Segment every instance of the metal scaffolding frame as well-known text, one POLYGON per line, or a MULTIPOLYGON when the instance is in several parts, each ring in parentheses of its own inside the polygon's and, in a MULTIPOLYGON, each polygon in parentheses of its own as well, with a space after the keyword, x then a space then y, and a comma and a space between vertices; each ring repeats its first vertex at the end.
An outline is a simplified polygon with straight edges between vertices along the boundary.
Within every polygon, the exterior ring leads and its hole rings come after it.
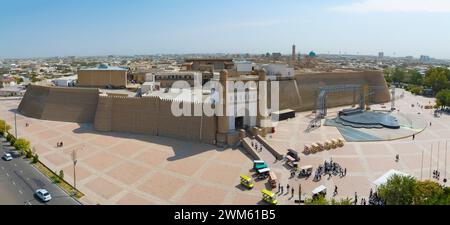
MULTIPOLYGON (((336 85, 338 86, 333 86, 321 87, 319 90, 319 94, 317 99, 316 108, 316 119, 323 119, 327 114, 327 95, 333 93, 346 92, 353 91, 353 104, 351 105, 355 106, 356 102, 356 96, 358 92, 362 95, 362 86, 360 85, 336 85)), ((360 100, 361 102, 361 97, 360 100)))
POLYGON ((365 106, 373 104, 374 101, 373 98, 377 90, 381 90, 387 88, 384 86, 369 86, 352 84, 350 85, 341 85, 321 87, 319 90, 319 93, 316 104, 316 120, 324 119, 327 114, 327 95, 329 94, 343 92, 353 92, 353 100, 352 107, 355 107, 358 103, 360 109, 365 110, 365 106), (364 90, 366 86, 369 90, 364 90), (359 94, 359 103, 357 98, 359 94))

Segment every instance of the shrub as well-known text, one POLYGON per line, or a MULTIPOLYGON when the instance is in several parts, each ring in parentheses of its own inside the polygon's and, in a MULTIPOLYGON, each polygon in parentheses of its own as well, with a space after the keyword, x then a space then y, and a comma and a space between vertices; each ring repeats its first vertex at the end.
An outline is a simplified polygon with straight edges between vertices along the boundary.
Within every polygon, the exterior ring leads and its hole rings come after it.
POLYGON ((32 163, 35 164, 39 161, 39 157, 38 154, 35 154, 33 157, 32 163))
POLYGON ((9 131, 11 128, 12 127, 5 122, 7 121, 1 120, 0 121, 0 131, 2 134, 9 131), (6 131, 5 128, 5 124, 6 126, 6 131))
POLYGON ((15 137, 12 135, 8 133, 6 138, 8 142, 10 142, 12 145, 13 143, 12 142, 15 142, 15 137))
POLYGON ((59 178, 63 180, 64 178, 64 171, 62 170, 60 170, 59 174, 59 178))
MULTIPOLYGON (((25 139, 21 138, 20 138, 16 140, 14 144, 13 144, 16 149, 23 151, 29 151, 30 147, 30 142, 25 139)), ((29 158, 31 158, 30 156, 29 158)))
POLYGON ((30 159, 31 158, 33 157, 33 153, 29 150, 26 150, 26 158, 30 159))
POLYGON ((54 175, 52 175, 51 180, 55 183, 60 183, 61 181, 61 180, 57 174, 56 176, 57 172, 56 170, 54 173, 54 175))

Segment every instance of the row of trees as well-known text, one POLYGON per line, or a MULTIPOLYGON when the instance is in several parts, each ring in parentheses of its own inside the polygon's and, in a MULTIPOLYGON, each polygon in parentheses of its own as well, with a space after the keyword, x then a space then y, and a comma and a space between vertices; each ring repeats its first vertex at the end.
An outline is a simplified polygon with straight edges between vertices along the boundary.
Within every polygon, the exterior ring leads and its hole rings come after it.
POLYGON ((28 159, 32 159, 32 163, 37 163, 38 159, 38 155, 32 152, 31 147, 31 145, 29 141, 23 138, 16 139, 13 135, 8 132, 11 128, 11 126, 7 124, 5 120, 0 120, 0 131, 1 135, 5 135, 6 133, 6 138, 8 142, 18 150, 22 152, 28 159))
POLYGON ((386 184, 382 185, 378 188, 378 196, 388 205, 450 205, 450 188, 444 187, 433 181, 428 180, 426 181, 419 181, 414 178, 415 177, 407 176, 394 175, 388 180, 386 184))
POLYGON ((427 87, 432 88, 435 93, 437 93, 442 90, 450 88, 450 71, 448 68, 440 67, 435 67, 428 70, 424 77, 418 70, 410 70, 403 68, 389 68, 384 71, 385 76, 387 83, 405 83, 421 87, 427 87))
POLYGON ((437 107, 450 107, 450 90, 448 89, 444 89, 437 93, 436 97, 436 101, 437 107))

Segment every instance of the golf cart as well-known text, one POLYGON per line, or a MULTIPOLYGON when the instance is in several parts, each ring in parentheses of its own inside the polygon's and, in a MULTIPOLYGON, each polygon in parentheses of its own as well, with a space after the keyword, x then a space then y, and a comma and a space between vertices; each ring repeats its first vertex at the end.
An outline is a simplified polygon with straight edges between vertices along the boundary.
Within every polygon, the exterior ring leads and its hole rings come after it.
POLYGON ((318 187, 312 191, 313 196, 313 200, 314 199, 321 197, 321 196, 324 197, 326 196, 327 190, 326 190, 327 188, 323 185, 322 185, 318 187))
POLYGON ((249 189, 253 189, 254 185, 251 178, 245 175, 240 175, 240 181, 241 185, 242 185, 247 188, 249 189))
POLYGON ((309 178, 311 175, 313 171, 313 166, 309 165, 308 166, 304 166, 299 169, 300 172, 298 176, 300 178, 305 178, 303 177, 309 178))

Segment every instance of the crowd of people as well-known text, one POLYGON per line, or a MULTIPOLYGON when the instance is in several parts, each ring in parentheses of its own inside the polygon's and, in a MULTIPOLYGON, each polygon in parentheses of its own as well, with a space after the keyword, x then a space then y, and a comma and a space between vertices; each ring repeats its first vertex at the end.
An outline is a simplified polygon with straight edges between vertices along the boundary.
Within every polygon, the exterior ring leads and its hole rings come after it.
POLYGON ((319 166, 316 171, 314 178, 314 181, 319 181, 321 180, 323 175, 327 175, 329 176, 328 179, 331 179, 332 176, 340 176, 341 178, 346 176, 347 172, 347 170, 346 168, 342 168, 339 164, 335 162, 334 163, 332 159, 328 162, 329 161, 325 161, 323 165, 319 165, 319 166))

